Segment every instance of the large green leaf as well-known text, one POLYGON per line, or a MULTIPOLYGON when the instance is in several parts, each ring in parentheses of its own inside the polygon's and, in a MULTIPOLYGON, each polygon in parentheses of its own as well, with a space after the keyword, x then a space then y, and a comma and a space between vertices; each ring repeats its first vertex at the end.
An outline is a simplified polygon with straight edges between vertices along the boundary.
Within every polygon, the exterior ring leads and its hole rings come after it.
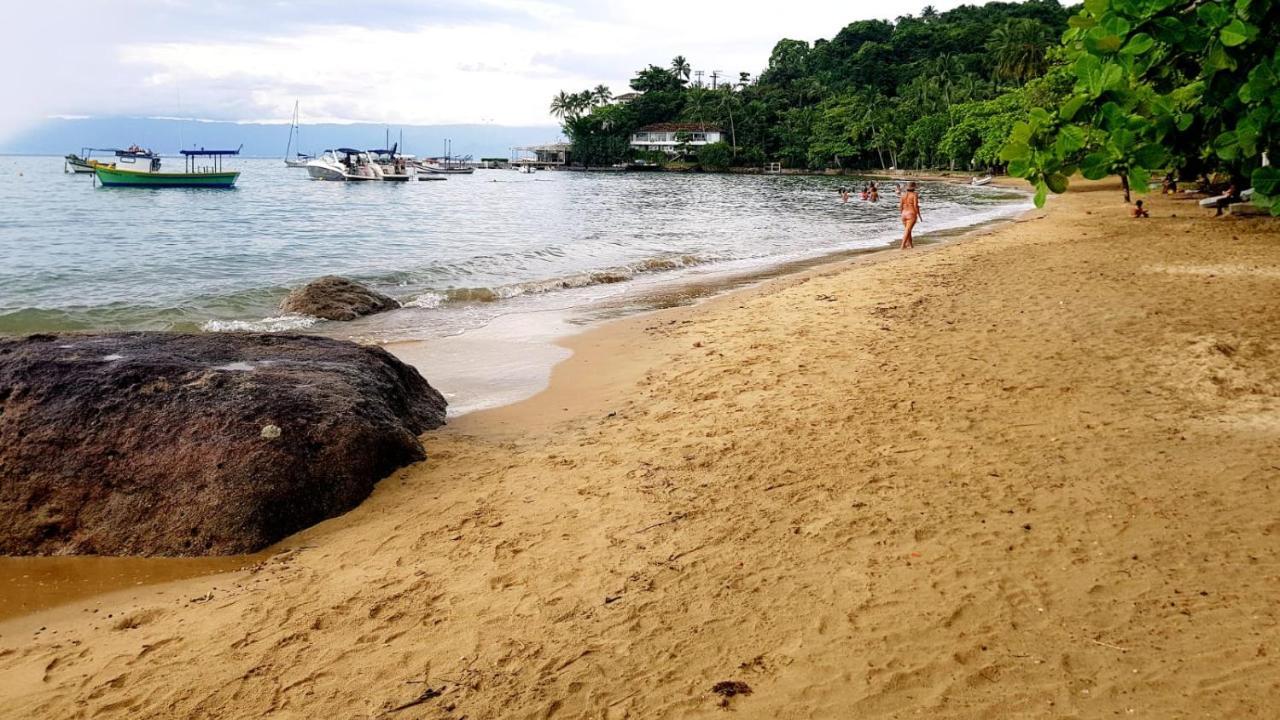
POLYGON ((1088 99, 1082 96, 1076 95, 1067 100, 1063 105, 1059 113, 1060 118, 1064 121, 1070 122, 1084 105, 1088 99))
POLYGON ((1156 44, 1151 35, 1141 32, 1132 36, 1124 46, 1120 52, 1130 55, 1138 55, 1148 52, 1156 44))
POLYGON ((1162 42, 1170 44, 1177 44, 1184 38, 1186 33, 1182 22, 1173 17, 1163 16, 1154 19, 1151 23, 1156 37, 1162 42))
POLYGON ((1058 140, 1063 150, 1063 155, 1065 156, 1083 148, 1085 144, 1085 132, 1083 128, 1075 125, 1062 126, 1059 131, 1058 140))
POLYGON ((1096 17, 1100 17, 1107 11, 1109 4, 1109 0, 1085 0, 1084 5, 1084 9, 1090 14, 1096 17))
POLYGON ((1213 28, 1218 28, 1225 24, 1230 17, 1230 11, 1225 7, 1225 3, 1211 1, 1200 3, 1196 8, 1196 14, 1203 23, 1213 28))
POLYGON ((1214 41, 1211 45, 1204 59, 1204 64, 1206 68, 1213 71, 1222 70, 1231 70, 1236 68, 1236 62, 1226 51, 1225 47, 1219 42, 1214 41))
POLYGON ((1002 161, 1011 162, 1016 160, 1029 161, 1031 157, 1031 150, 1027 143, 1018 141, 1011 141, 1004 146, 1001 150, 999 156, 1002 161))
POLYGON ((1089 52, 1095 54, 1111 54, 1116 52, 1120 49, 1122 42, 1121 36, 1110 32, 1104 27, 1096 27, 1089 30, 1084 36, 1084 45, 1089 52))
POLYGON ((1154 143, 1150 143, 1142 146, 1137 149, 1134 154, 1135 161, 1140 167, 1151 170, 1161 168, 1165 165, 1168 160, 1168 155, 1164 148, 1154 143))
POLYGON ((1007 171, 1012 177, 1025 177, 1029 174, 1030 170, 1029 160, 1023 159, 1013 160, 1008 162, 1007 171))
POLYGON ((1235 132, 1231 131, 1225 131, 1216 137, 1213 142, 1213 151, 1223 160, 1231 160, 1235 158, 1238 152, 1238 142, 1235 132))
POLYGON ((1251 178, 1251 183, 1255 192, 1256 193, 1267 196, 1275 196, 1280 195, 1280 168, 1272 166, 1256 168, 1252 173, 1251 178))
POLYGON ((1086 155, 1082 162, 1080 170, 1084 177, 1091 180, 1098 180, 1109 174, 1111 170, 1111 158, 1109 154, 1104 152, 1096 152, 1086 155))
POLYGON ((1033 200, 1034 204, 1037 208, 1041 208, 1045 205, 1049 188, 1045 182, 1041 179, 1036 186, 1037 190, 1033 200))
POLYGON ((1258 30, 1256 27, 1245 23, 1239 19, 1233 19, 1230 23, 1221 30, 1219 36, 1223 44, 1228 47, 1235 47, 1241 45, 1250 40, 1257 34, 1258 30))
POLYGON ((1145 169, 1137 167, 1129 168, 1128 175, 1130 189, 1140 194, 1147 192, 1150 179, 1150 173, 1145 169))

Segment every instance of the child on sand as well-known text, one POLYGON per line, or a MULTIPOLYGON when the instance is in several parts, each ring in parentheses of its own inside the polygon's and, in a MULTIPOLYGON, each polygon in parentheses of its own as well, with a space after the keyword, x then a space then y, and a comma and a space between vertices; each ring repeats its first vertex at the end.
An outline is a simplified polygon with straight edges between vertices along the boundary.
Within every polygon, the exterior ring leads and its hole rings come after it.
POLYGON ((1144 208, 1144 204, 1142 200, 1137 200, 1131 214, 1135 218, 1149 218, 1149 212, 1144 208))

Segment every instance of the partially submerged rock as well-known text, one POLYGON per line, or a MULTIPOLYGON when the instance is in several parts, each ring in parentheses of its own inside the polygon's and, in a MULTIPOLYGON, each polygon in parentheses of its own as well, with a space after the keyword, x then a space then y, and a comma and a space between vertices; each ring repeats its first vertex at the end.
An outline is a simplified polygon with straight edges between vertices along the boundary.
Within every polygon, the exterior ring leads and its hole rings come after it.
POLYGON ((379 348, 313 336, 226 333, 189 334, 147 333, 44 335, 0 340, 0 554, 227 554, 252 552, 303 528, 351 509, 368 495, 377 481, 397 468, 426 457, 417 435, 444 424, 446 400, 413 369, 379 348))
POLYGON ((344 321, 401 307, 397 300, 358 283, 336 276, 324 276, 290 292, 280 305, 283 311, 338 321, 344 321))

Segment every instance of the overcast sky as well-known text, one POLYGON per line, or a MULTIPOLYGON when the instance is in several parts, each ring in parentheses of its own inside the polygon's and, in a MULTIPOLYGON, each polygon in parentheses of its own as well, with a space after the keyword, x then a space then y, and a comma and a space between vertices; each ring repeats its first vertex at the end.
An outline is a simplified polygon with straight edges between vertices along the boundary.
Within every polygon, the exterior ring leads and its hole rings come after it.
MULTIPOLYGON (((494 123, 512 125, 553 124, 546 107, 552 94, 605 84, 621 93, 635 69, 685 54, 695 69, 729 74, 763 70, 774 42, 783 37, 811 40, 831 36, 851 20, 919 13, 925 0, 743 2, 724 0, 645 0, 641 2, 593 2, 589 0, 12 0, 6 16, 8 32, 0 50, 7 101, 0 104, 0 137, 51 116, 142 115, 287 122, 296 97, 302 104, 303 122, 362 121, 393 124, 494 123)), ((937 0, 931 4, 943 11, 962 3, 937 0)))

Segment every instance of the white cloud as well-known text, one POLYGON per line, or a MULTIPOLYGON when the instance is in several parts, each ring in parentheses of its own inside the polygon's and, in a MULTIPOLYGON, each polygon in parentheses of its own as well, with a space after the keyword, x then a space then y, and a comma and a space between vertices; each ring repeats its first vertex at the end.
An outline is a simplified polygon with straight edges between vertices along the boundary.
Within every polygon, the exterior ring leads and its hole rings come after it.
MULTIPOLYGON (((0 136, 48 115, 179 115, 235 120, 283 120, 289 116, 295 98, 301 100, 305 121, 360 121, 419 124, 489 122, 504 124, 550 124, 547 103, 556 92, 607 84, 621 93, 635 69, 682 54, 699 70, 720 70, 733 79, 739 71, 759 72, 777 39, 830 37, 851 20, 918 12, 926 0, 897 0, 839 5, 823 0, 792 0, 783 8, 722 0, 591 3, 586 0, 479 0, 425 3, 392 0, 352 3, 323 0, 290 3, 198 2, 191 0, 50 0, 22 5, 9 25, 24 28, 0 46, 0 64, 28 69, 13 80, 11 96, 26 100, 0 109, 0 136)), ((960 4, 953 1, 932 3, 941 10, 960 4)))

